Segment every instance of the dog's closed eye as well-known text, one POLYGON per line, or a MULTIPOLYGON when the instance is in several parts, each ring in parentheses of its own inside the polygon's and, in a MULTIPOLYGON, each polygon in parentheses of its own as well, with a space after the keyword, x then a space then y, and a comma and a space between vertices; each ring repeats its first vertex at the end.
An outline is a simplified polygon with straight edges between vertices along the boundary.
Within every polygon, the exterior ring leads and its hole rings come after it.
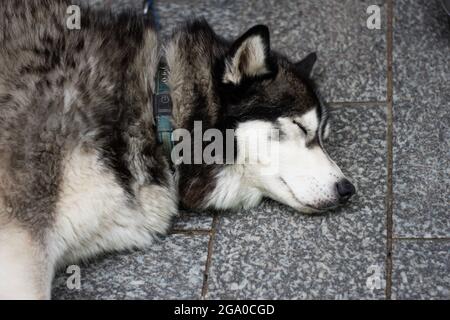
POLYGON ((302 124, 297 121, 294 120, 293 123, 297 125, 302 131, 305 135, 306 137, 308 133, 306 129, 302 124))

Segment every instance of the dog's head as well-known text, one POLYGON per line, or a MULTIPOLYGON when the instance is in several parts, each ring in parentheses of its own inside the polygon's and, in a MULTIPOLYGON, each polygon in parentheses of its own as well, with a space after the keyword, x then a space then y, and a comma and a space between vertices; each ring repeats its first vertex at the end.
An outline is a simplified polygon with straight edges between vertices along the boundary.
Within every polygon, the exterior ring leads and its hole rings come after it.
POLYGON ((263 195, 278 201, 303 212, 316 212, 330 209, 348 201, 355 192, 355 188, 324 149, 323 142, 328 137, 330 124, 325 106, 316 93, 309 79, 316 57, 314 53, 297 63, 292 63, 287 59, 271 51, 268 28, 260 25, 250 29, 231 45, 224 60, 218 69, 221 86, 221 96, 225 103, 228 116, 236 122, 236 136, 238 158, 257 159, 256 162, 249 162, 242 164, 235 164, 244 172, 247 184, 256 189, 263 195))

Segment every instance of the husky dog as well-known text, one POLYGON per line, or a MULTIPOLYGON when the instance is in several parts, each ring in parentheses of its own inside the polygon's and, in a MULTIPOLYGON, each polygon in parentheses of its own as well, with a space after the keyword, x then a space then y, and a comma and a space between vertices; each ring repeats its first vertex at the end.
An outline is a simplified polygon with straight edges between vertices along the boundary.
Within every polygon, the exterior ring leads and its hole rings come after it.
POLYGON ((152 22, 137 14, 125 13, 117 15, 85 9, 81 10, 81 30, 71 30, 66 26, 68 0, 3 0, 0 9, 0 298, 50 298, 52 277, 58 266, 79 261, 106 251, 148 247, 156 235, 166 233, 179 207, 195 209, 234 209, 257 206, 264 197, 272 198, 301 212, 321 212, 346 202, 356 190, 324 150, 322 142, 330 132, 327 113, 308 78, 316 58, 313 53, 298 64, 271 50, 268 27, 256 25, 234 41, 227 41, 217 35, 205 21, 191 21, 177 29, 164 45, 159 42, 152 22), (234 144, 239 155, 247 137, 256 131, 263 139, 271 140, 274 128, 281 133, 276 141, 278 162, 272 174, 262 174, 263 169, 273 163, 233 164, 173 164, 165 154, 157 138, 153 101, 158 65, 163 56, 168 66, 168 84, 173 105, 171 117, 173 129, 193 130, 194 121, 201 121, 203 128, 234 129, 234 144))

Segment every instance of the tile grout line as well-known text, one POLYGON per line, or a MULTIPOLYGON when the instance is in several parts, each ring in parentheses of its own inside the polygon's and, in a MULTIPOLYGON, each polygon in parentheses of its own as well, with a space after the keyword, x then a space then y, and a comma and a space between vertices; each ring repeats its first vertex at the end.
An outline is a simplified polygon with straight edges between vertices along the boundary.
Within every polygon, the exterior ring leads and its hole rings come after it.
POLYGON ((386 137, 387 159, 387 183, 386 206, 386 271, 386 284, 385 293, 387 301, 392 299, 392 287, 393 253, 393 132, 394 128, 393 119, 393 27, 393 16, 394 0, 387 0, 387 30, 386 34, 387 46, 387 113, 387 126, 386 137))
POLYGON ((405 241, 445 241, 450 241, 450 238, 448 237, 432 237, 428 238, 424 237, 393 237, 394 240, 405 241))
POLYGON ((208 235, 212 232, 211 231, 210 229, 174 229, 169 232, 170 235, 180 234, 185 235, 208 235))
POLYGON ((212 225, 210 233, 210 240, 209 238, 207 257, 205 265, 204 273, 204 277, 201 295, 201 299, 205 301, 208 291, 208 287, 209 273, 212 260, 213 248, 215 238, 216 234, 216 229, 218 218, 218 216, 216 212, 213 217, 212 225))
POLYGON ((385 106, 387 103, 387 101, 348 101, 336 102, 332 101, 327 103, 330 107, 335 108, 356 107, 361 107, 361 108, 365 107, 369 108, 376 107, 385 106))

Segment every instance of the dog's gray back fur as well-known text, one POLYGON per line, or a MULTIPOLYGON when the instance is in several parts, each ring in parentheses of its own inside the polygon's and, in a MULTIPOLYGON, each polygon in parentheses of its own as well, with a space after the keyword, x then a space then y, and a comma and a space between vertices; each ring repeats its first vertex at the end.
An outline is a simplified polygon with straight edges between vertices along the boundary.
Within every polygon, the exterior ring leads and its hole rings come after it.
POLYGON ((159 153, 155 143, 151 102, 154 71, 157 63, 157 42, 151 24, 145 24, 144 20, 129 13, 117 16, 107 13, 90 14, 87 10, 82 12, 82 29, 70 31, 66 27, 68 1, 29 1, 7 0, 0 7, 1 24, 0 29, 0 151, 1 195, 8 208, 14 208, 12 215, 26 226, 33 226, 33 232, 42 232, 52 224, 62 176, 63 158, 80 144, 84 149, 96 149, 101 155, 102 161, 114 171, 117 180, 130 195, 130 200, 140 184, 167 184, 166 163, 159 153))

